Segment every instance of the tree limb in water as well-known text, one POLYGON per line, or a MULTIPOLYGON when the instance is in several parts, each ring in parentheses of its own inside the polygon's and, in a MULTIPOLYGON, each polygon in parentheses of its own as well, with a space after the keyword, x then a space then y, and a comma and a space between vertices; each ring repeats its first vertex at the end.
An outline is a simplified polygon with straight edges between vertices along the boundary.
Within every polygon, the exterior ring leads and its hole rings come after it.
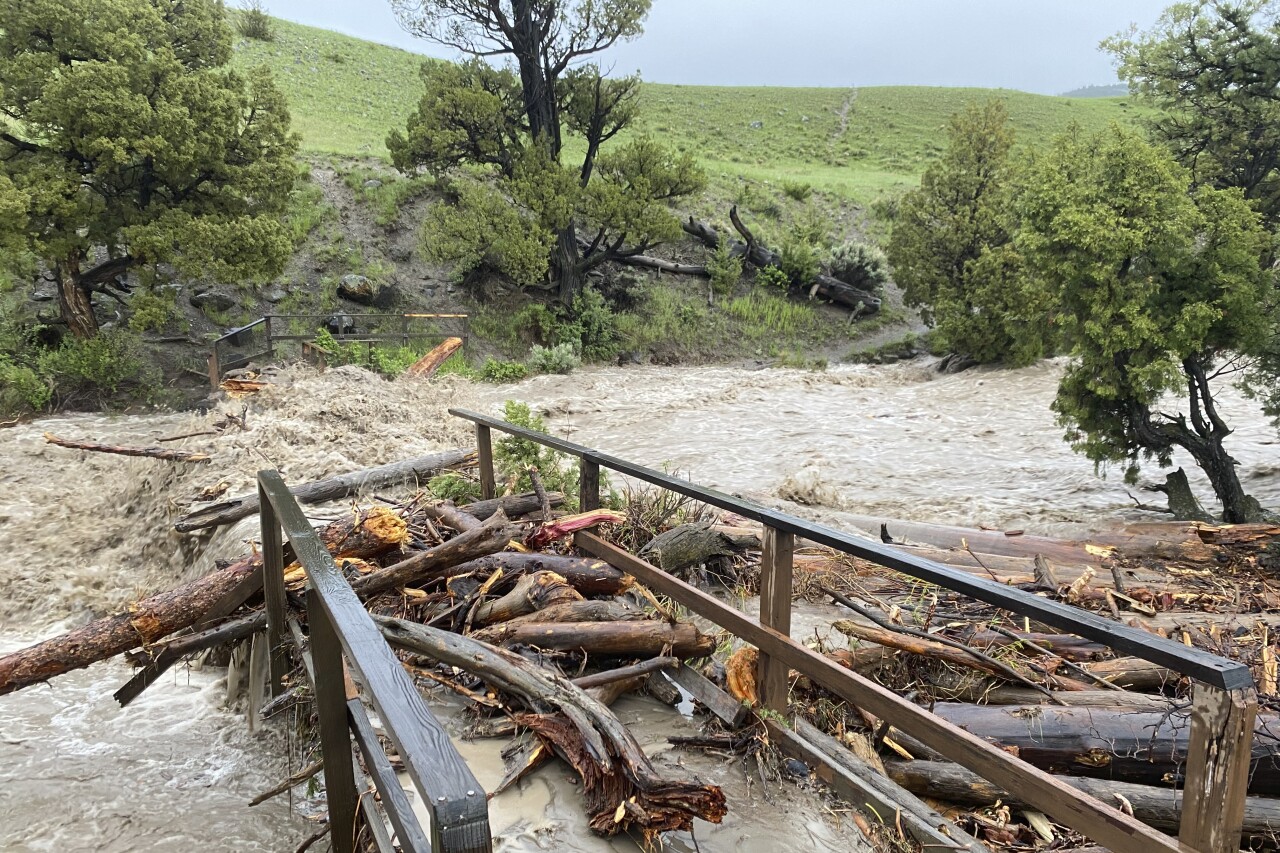
POLYGON ((43 436, 48 443, 65 448, 119 455, 150 458, 171 461, 205 464, 209 463, 211 458, 206 453, 158 447, 137 447, 109 445, 91 442, 84 442, 65 439, 46 432, 43 436))

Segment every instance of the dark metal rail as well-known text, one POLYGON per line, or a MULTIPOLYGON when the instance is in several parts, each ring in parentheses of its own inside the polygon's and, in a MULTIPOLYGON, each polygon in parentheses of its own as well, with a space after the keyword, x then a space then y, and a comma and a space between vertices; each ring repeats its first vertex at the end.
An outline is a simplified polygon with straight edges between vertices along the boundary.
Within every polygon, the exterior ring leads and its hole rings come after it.
POLYGON ((1257 697, 1250 669, 1243 665, 1021 590, 989 581, 863 538, 761 506, 580 445, 472 411, 451 409, 449 413, 475 423, 483 498, 493 497, 492 428, 580 458, 582 509, 598 507, 600 468, 609 469, 759 522, 764 526, 761 565, 760 617, 758 621, 587 533, 575 537, 581 548, 636 575, 641 580, 760 649, 759 682, 762 704, 775 711, 787 712, 788 672, 793 668, 1010 791, 1017 791, 1039 809, 1119 853, 1227 853, 1238 850, 1257 697), (802 646, 790 638, 794 538, 801 537, 1073 633, 1189 676, 1195 681, 1191 715, 1191 741, 1186 761, 1182 825, 1176 842, 938 718, 927 711, 802 646))
POLYGON ((492 850, 486 794, 405 671, 276 471, 266 470, 258 474, 264 563, 264 593, 268 618, 272 697, 280 695, 289 666, 286 639, 289 633, 283 576, 284 560, 282 529, 307 575, 307 620, 310 631, 309 654, 319 723, 333 850, 343 853, 353 851, 356 810, 364 792, 357 790, 352 759, 352 736, 364 759, 402 850, 420 853, 488 853, 492 850), (347 675, 348 668, 358 679, 431 816, 429 837, 422 829, 378 741, 353 682, 347 675))

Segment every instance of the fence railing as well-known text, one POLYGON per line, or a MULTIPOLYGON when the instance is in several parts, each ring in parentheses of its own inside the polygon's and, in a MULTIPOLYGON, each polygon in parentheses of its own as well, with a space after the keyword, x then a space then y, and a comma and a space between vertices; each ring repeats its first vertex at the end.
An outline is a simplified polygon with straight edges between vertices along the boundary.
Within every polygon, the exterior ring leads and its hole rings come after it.
POLYGON ((287 640, 291 633, 304 657, 315 694, 333 851, 349 853, 355 849, 356 809, 363 808, 375 842, 384 853, 396 850, 367 786, 357 787, 352 740, 361 753, 401 850, 417 853, 489 853, 492 849, 486 794, 407 674, 276 471, 259 471, 264 590, 268 620, 271 696, 279 696, 290 667, 287 640), (370 700, 430 816, 430 834, 424 833, 380 743, 359 694, 370 700), (306 612, 310 643, 287 615, 282 531, 307 574, 306 612), (359 692, 348 671, 360 681, 359 692))
POLYGON ((288 343, 300 344, 299 350, 315 339, 320 330, 328 330, 335 341, 344 344, 365 344, 371 349, 375 343, 389 343, 407 346, 411 341, 461 338, 465 352, 469 339, 469 314, 443 313, 366 314, 338 312, 326 314, 269 314, 242 327, 227 332, 214 341, 208 361, 208 373, 212 386, 216 388, 227 371, 243 366, 254 360, 277 355, 277 344, 288 343))
POLYGON ((475 423, 483 498, 495 496, 491 430, 496 429, 579 458, 581 470, 581 509, 599 507, 601 467, 737 514, 763 524, 759 620, 753 619, 733 607, 588 533, 575 536, 580 549, 631 573, 644 583, 757 647, 760 653, 759 683, 762 705, 777 712, 787 712, 789 670, 795 670, 1010 792, 1062 823, 1118 853, 1228 853, 1239 849, 1257 698, 1252 675, 1247 666, 1031 593, 978 577, 892 547, 755 504, 571 442, 475 412, 451 409, 451 414, 475 423), (1193 680, 1189 749, 1185 764, 1180 832, 1177 841, 1038 769, 806 647, 790 638, 793 552, 797 537, 849 554, 1167 667, 1193 680))

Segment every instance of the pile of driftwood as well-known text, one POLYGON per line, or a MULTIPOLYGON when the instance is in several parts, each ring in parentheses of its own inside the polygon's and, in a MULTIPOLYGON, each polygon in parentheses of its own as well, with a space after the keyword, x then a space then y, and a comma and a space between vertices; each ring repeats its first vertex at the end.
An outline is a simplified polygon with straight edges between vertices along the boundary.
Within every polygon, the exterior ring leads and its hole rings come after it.
MULTIPOLYGON (((695 817, 718 823, 726 812, 723 792, 676 769, 656 767, 607 706, 624 693, 643 689, 653 673, 713 654, 717 640, 688 622, 669 616, 629 575, 601 561, 558 554, 552 549, 576 529, 621 521, 624 517, 607 509, 560 517, 552 510, 563 498, 540 490, 540 494, 507 496, 462 507, 419 497, 408 504, 362 507, 320 529, 319 536, 411 673, 427 686, 443 685, 465 697, 476 710, 475 733, 507 737, 526 729, 535 735, 512 759, 511 771, 495 795, 549 758, 560 756, 579 773, 591 828, 606 835, 634 830, 648 838, 670 830, 689 830, 695 817)), ((266 627, 260 593, 230 609, 225 606, 263 562, 252 552, 187 585, 140 601, 129 610, 0 658, 0 696, 122 653, 141 669, 116 695, 123 704, 133 699, 172 664, 195 653, 243 641, 266 627)), ((305 625, 306 570, 297 564, 286 567, 285 582, 293 614, 305 625)), ((251 499, 238 499, 184 524, 215 524, 256 509, 251 499)), ((253 713, 268 714, 309 698, 299 669, 289 692, 253 713)), ((663 695, 678 691, 667 682, 663 695)))

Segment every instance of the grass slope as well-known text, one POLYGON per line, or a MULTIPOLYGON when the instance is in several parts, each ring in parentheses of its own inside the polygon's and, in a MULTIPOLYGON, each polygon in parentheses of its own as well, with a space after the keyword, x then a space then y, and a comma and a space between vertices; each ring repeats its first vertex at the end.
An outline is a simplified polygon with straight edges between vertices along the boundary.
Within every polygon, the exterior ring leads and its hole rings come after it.
MULTIPOLYGON (((921 87, 822 88, 720 87, 644 84, 641 132, 698 155, 714 178, 807 183, 820 190, 861 203, 915 184, 928 162, 942 152, 946 119, 969 101, 995 97, 1005 100, 1020 140, 1031 143, 1043 141, 1076 123, 1088 131, 1115 121, 1129 122, 1135 113, 1124 98, 1071 99, 1004 90, 921 87)), ((277 19, 277 38, 272 42, 237 40, 235 62, 240 68, 268 64, 289 99, 295 124, 309 153, 386 157, 384 140, 391 127, 402 127, 422 92, 418 72, 424 58, 407 51, 277 19)))

